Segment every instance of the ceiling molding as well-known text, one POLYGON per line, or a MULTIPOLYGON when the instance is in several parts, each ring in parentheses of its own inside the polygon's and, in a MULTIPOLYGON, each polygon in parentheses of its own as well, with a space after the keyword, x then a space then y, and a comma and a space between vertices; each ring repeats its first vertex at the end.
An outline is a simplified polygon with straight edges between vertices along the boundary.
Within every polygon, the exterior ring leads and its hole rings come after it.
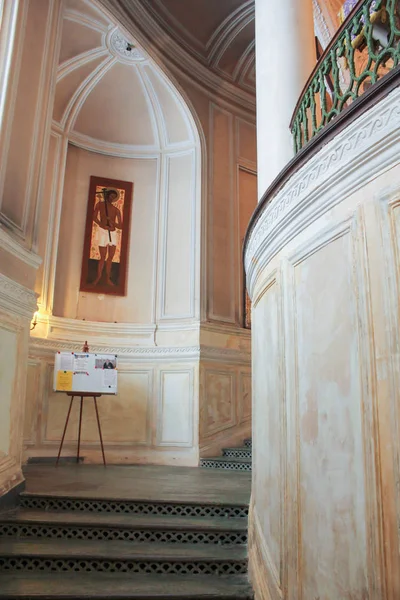
POLYGON ((229 22, 232 21, 236 22, 242 18, 248 15, 252 11, 255 15, 255 9, 254 0, 247 0, 243 4, 232 12, 218 27, 214 32, 207 43, 207 49, 214 45, 216 40, 220 35, 220 34, 225 27, 229 27, 229 22))
POLYGON ((210 49, 207 59, 209 64, 214 65, 218 64, 221 58, 225 53, 228 48, 233 42, 240 32, 255 19, 254 6, 252 10, 249 9, 245 12, 229 23, 224 30, 221 31, 220 35, 210 49))
POLYGON ((67 20, 72 21, 90 28, 102 34, 107 33, 107 26, 103 23, 97 21, 88 15, 76 10, 68 9, 68 8, 64 11, 63 18, 67 20))
POLYGON ((255 40, 253 40, 248 46, 242 55, 237 64, 233 72, 233 79, 236 81, 241 81, 242 77, 247 71, 250 64, 255 62, 255 40))
POLYGON ((226 102, 229 106, 236 106, 246 111, 255 113, 255 93, 244 90, 213 71, 191 55, 178 43, 169 36, 163 28, 159 25, 146 8, 141 0, 97 0, 117 21, 128 36, 133 36, 141 47, 145 47, 147 52, 160 68, 167 71, 169 77, 184 77, 201 89, 205 87, 208 94, 226 102), (214 91, 218 89, 218 95, 214 91))
POLYGON ((82 83, 75 92, 69 103, 61 121, 61 125, 66 132, 70 132, 72 130, 81 108, 90 93, 112 66, 118 61, 114 56, 108 56, 82 83))
MULTIPOLYGON (((106 155, 122 158, 158 158, 160 154, 160 148, 154 145, 150 146, 138 146, 123 144, 113 143, 96 139, 81 133, 73 131, 70 131, 68 137, 69 142, 75 146, 86 150, 106 155)), ((190 148, 192 148, 194 144, 190 144, 190 148)))
POLYGON ((90 50, 61 63, 58 68, 57 73, 57 83, 63 79, 66 76, 76 69, 94 60, 103 56, 107 56, 109 53, 107 47, 98 47, 98 48, 90 50))

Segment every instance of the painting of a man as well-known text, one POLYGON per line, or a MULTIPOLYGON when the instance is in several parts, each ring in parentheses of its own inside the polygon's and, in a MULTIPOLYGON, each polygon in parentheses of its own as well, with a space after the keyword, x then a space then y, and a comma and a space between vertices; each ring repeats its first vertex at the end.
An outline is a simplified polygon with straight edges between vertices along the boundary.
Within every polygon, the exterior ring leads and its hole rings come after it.
POLYGON ((125 295, 127 266, 127 257, 130 215, 133 183, 124 182, 96 177, 91 177, 83 256, 81 283, 80 289, 83 291, 119 295, 125 295))
POLYGON ((113 259, 114 258, 118 242, 117 231, 122 229, 122 219, 120 210, 113 204, 118 200, 119 194, 119 190, 103 188, 102 193, 104 199, 98 202, 95 207, 93 220, 98 226, 96 233, 96 239, 100 256, 98 263, 97 277, 93 283, 94 286, 98 284, 103 273, 104 265, 106 266, 106 281, 107 285, 115 285, 111 278, 111 271, 113 259))

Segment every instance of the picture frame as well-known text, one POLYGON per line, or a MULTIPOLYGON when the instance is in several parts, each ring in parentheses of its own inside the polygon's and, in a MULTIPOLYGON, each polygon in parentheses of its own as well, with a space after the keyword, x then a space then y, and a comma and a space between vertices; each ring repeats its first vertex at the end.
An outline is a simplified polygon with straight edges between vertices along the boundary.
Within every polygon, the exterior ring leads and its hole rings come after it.
POLYGON ((96 176, 91 176, 90 179, 86 220, 80 286, 80 291, 101 294, 108 294, 116 296, 126 296, 131 213, 133 197, 133 183, 124 181, 96 176))

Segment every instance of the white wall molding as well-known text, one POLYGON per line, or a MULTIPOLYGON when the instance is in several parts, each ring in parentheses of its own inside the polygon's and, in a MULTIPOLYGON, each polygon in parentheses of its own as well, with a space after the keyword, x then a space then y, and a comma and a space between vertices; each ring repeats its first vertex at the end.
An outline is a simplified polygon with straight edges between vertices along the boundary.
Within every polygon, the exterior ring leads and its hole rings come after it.
MULTIPOLYGON (((89 340, 90 352, 118 354, 122 359, 131 357, 136 359, 153 361, 158 360, 188 359, 193 360, 198 360, 200 355, 200 347, 196 346, 180 347, 176 346, 172 347, 143 347, 128 345, 122 345, 116 346, 97 343, 93 344, 89 340)), ((32 355, 43 354, 53 354, 59 351, 82 351, 82 342, 31 337, 30 346, 30 351, 32 355)))
POLYGON ((10 313, 27 318, 31 320, 37 308, 37 295, 32 291, 2 274, 0 272, 0 307, 10 313))
POLYGON ((398 88, 350 125, 325 146, 303 167, 299 170, 268 204, 251 231, 245 257, 248 289, 251 297, 258 276, 274 255, 294 236, 303 230, 319 217, 349 195, 360 189, 373 179, 399 162, 400 138, 400 89, 398 88))
MULTIPOLYGON (((120 338, 116 340, 111 332, 104 337, 94 340, 93 337, 88 340, 91 352, 107 352, 125 356, 131 356, 139 358, 153 359, 187 358, 230 363, 234 364, 239 363, 248 366, 251 361, 251 353, 241 350, 229 348, 220 348, 206 345, 196 346, 141 346, 130 343, 126 340, 120 338), (115 341, 119 345, 114 345, 115 341)), ((77 334, 69 338, 42 338, 31 336, 30 345, 32 353, 36 354, 36 351, 48 353, 54 353, 58 351, 81 351, 85 335, 89 338, 88 331, 82 330, 82 335, 77 334)), ((131 340, 133 335, 140 333, 137 327, 130 325, 132 333, 126 337, 131 340)), ((154 329, 143 327, 142 332, 154 331, 154 329)), ((0 300, 1 298, 1 287, 0 289, 0 300)), ((104 324, 110 326, 113 324, 104 324)))
POLYGON ((10 234, 2 227, 0 225, 0 247, 2 248, 29 266, 36 269, 40 266, 42 262, 42 258, 37 254, 31 250, 25 247, 10 234))

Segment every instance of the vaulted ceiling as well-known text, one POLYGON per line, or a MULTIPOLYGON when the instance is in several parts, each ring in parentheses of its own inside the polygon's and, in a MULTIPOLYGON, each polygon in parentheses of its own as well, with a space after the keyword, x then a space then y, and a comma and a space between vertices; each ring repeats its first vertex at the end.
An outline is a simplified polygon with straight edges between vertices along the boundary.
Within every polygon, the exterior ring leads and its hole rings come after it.
POLYGON ((250 93, 255 93, 255 47, 254 0, 142 0, 141 3, 166 33, 191 55, 224 79, 250 93))

